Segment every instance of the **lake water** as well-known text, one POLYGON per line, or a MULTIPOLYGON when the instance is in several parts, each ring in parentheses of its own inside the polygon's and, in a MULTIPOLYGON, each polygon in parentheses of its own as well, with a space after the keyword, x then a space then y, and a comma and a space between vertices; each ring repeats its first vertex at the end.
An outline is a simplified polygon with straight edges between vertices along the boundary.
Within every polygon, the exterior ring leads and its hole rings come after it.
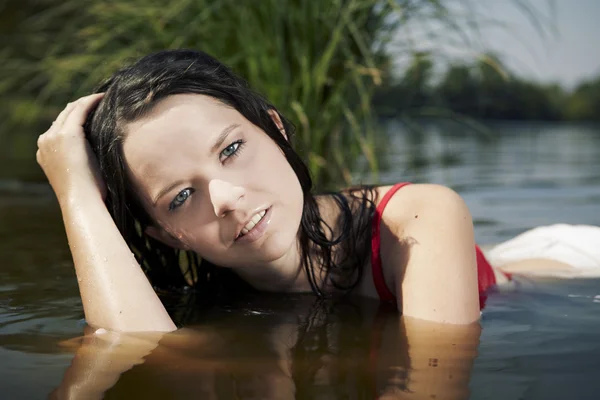
MULTIPOLYGON (((240 299, 209 310, 178 306, 179 298, 168 301, 178 320, 188 322, 191 328, 175 337, 164 338, 156 348, 152 338, 115 338, 108 333, 103 339, 81 340, 84 327, 81 303, 59 213, 52 194, 45 184, 25 184, 8 180, 0 182, 0 372, 0 399, 46 398, 51 391, 56 398, 94 398, 168 398, 271 398, 368 399, 383 395, 387 398, 472 399, 600 399, 600 280, 522 281, 492 290, 480 325, 460 332, 438 332, 414 321, 401 321, 395 314, 379 309, 375 302, 317 303, 312 296, 264 296, 240 299)), ((495 244, 529 228, 557 222, 600 225, 600 128, 590 126, 495 124, 498 134, 491 140, 475 134, 431 126, 421 135, 409 135, 399 124, 389 123, 392 150, 380 177, 383 182, 413 181, 441 183, 455 188, 465 198, 473 215, 478 243, 495 244)))

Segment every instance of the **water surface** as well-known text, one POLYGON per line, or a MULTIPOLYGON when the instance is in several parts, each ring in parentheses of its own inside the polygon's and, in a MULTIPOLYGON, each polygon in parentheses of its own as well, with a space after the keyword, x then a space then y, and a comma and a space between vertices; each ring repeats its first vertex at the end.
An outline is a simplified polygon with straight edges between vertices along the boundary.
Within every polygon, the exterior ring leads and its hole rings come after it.
MULTIPOLYGON (((162 341, 149 355, 118 352, 129 347, 107 340, 82 342, 83 316, 75 278, 57 204, 47 186, 3 180, 0 184, 0 250, 3 260, 0 274, 0 392, 3 398, 45 398, 51 391, 68 389, 70 382, 79 382, 79 390, 106 392, 106 398, 279 398, 368 399, 384 393, 402 398, 466 398, 481 399, 600 399, 600 280, 523 281, 492 291, 481 321, 481 335, 474 330, 439 336, 400 320, 395 314, 380 310, 374 302, 350 302, 342 304, 317 304, 311 296, 260 296, 189 314, 184 307, 172 306, 191 328, 184 336, 162 341), (113 372, 118 364, 137 363, 146 360, 121 374, 113 372), (86 372, 94 379, 82 379, 86 372)), ((478 243, 495 244, 534 226, 562 222, 600 225, 600 129, 588 126, 496 124, 499 135, 493 140, 429 125, 424 135, 408 135, 398 123, 389 124, 393 151, 381 176, 383 182, 416 181, 441 183, 452 187, 462 194, 473 213, 478 243)))

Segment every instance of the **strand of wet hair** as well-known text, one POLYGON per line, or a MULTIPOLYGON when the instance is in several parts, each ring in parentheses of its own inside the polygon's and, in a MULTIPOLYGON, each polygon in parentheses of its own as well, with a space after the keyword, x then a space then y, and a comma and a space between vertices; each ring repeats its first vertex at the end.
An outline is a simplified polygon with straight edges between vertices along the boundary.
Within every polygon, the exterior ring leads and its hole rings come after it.
POLYGON ((325 229, 329 230, 330 236, 334 236, 334 230, 322 218, 315 200, 312 196, 307 196, 302 223, 302 231, 300 237, 303 263, 311 288, 317 296, 326 296, 325 285, 330 284, 336 289, 343 292, 348 292, 357 286, 363 275, 363 267, 370 252, 370 246, 365 246, 370 242, 371 234, 371 222, 375 206, 375 194, 373 186, 367 186, 360 188, 353 188, 348 190, 348 194, 352 200, 352 206, 344 195, 340 193, 331 193, 340 211, 340 216, 337 223, 341 230, 337 237, 328 240, 325 229), (338 253, 343 256, 342 260, 335 262, 333 255, 335 245, 343 246, 338 253), (356 215, 352 211, 352 207, 356 202, 356 215), (346 280, 348 284, 343 284, 340 280, 346 280), (361 193, 360 197, 355 194, 361 193))

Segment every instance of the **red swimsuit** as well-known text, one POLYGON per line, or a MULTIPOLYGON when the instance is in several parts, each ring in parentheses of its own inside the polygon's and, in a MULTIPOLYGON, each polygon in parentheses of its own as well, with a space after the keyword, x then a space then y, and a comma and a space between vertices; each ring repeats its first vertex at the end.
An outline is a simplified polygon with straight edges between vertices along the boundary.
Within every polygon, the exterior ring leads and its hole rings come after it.
MULTIPOLYGON (((395 298, 386 285, 381 262, 380 249, 381 240, 380 233, 380 225, 384 209, 391 198, 399 189, 409 184, 409 182, 395 184, 385 195, 377 207, 373 218, 372 225, 371 260, 373 278, 376 289, 382 302, 394 302, 395 298)), ((475 247, 476 252, 478 276, 478 285, 480 301, 480 307, 483 309, 486 300, 485 291, 491 286, 496 285, 496 280, 491 266, 478 246, 475 247)))

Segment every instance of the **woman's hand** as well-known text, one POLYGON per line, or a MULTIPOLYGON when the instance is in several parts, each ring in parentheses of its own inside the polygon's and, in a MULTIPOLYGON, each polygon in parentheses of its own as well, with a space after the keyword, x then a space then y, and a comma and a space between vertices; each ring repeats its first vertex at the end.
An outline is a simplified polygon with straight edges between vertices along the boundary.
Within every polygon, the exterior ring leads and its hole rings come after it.
POLYGON ((36 154, 37 162, 42 168, 60 203, 66 201, 78 191, 85 191, 96 190, 103 200, 106 195, 106 188, 101 176, 97 159, 85 137, 83 126, 89 112, 103 97, 102 93, 87 96, 67 105, 65 109, 60 113, 49 129, 38 138, 38 150, 36 154))

